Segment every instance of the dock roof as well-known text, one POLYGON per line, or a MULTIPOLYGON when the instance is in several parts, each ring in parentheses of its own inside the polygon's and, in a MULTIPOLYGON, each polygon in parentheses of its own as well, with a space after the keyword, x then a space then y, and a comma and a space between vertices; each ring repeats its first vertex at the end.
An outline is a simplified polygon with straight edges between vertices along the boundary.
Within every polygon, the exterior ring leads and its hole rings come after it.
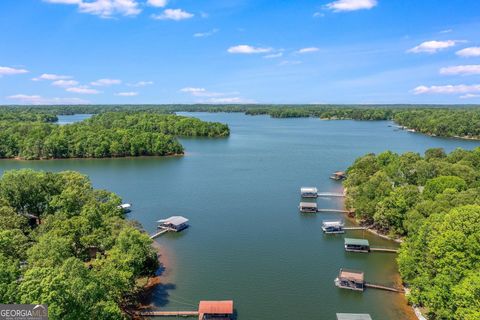
POLYGON ((233 301, 231 300, 228 300, 224 301, 200 301, 199 306, 199 313, 202 314, 233 314, 233 301))
POLYGON ((364 272, 360 271, 345 269, 340 269, 339 278, 351 280, 357 282, 364 282, 364 272))
POLYGON ((337 313, 336 316, 337 316, 337 320, 372 320, 371 316, 368 314, 362 314, 344 313, 337 313))
POLYGON ((300 202, 300 206, 303 207, 316 208, 317 206, 318 205, 314 202, 300 202))
POLYGON ((344 225, 343 221, 339 220, 334 220, 336 221, 324 221, 322 222, 323 226, 327 227, 330 226, 342 226, 344 225))
POLYGON ((349 238, 345 238, 344 241, 345 245, 354 245, 365 246, 369 246, 369 241, 365 239, 349 238))
POLYGON ((156 222, 164 224, 163 223, 175 225, 177 226, 180 225, 187 223, 189 221, 187 218, 180 216, 173 216, 166 219, 161 219, 156 222))

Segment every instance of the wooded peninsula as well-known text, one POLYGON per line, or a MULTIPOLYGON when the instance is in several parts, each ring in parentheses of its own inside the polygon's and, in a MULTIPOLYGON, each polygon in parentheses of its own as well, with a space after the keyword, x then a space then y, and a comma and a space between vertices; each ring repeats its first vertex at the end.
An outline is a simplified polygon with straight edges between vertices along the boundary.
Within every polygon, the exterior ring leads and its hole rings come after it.
POLYGON ((441 149, 428 149, 423 157, 416 153, 409 152, 401 155, 388 151, 377 155, 369 154, 357 159, 347 172, 348 177, 344 183, 347 190, 346 206, 354 210, 356 218, 390 236, 404 238, 398 260, 401 277, 411 287, 410 302, 425 307, 430 319, 458 319, 469 320, 480 319, 480 147, 470 151, 459 149, 447 154, 441 149))
POLYGON ((126 308, 136 303, 137 294, 141 289, 142 279, 153 275, 158 268, 157 254, 151 247, 152 241, 146 233, 139 231, 135 223, 125 219, 124 212, 118 207, 122 200, 110 191, 94 189, 87 177, 76 172, 49 173, 25 169, 5 172, 0 180, 0 302, 5 303, 48 303, 49 316, 53 319, 126 319, 126 308))

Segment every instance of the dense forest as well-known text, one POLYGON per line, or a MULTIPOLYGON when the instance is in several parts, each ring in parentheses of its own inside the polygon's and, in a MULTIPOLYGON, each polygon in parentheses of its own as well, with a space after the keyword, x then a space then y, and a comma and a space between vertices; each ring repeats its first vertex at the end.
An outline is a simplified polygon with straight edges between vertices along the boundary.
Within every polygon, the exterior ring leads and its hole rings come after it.
POLYGON ((0 120, 14 120, 18 117, 24 117, 20 120, 48 122, 54 122, 57 115, 80 113, 84 114, 88 113, 95 114, 109 112, 145 112, 159 114, 171 114, 182 111, 191 112, 242 112, 248 115, 268 115, 275 118, 306 117, 314 117, 331 120, 393 120, 399 125, 427 134, 446 137, 455 137, 480 139, 480 107, 476 105, 460 105, 456 106, 440 105, 260 105, 256 104, 240 105, 173 105, 89 105, 67 106, 0 106, 0 120))
POLYGON ((469 320, 480 319, 480 147, 470 151, 459 149, 447 154, 441 149, 428 149, 423 156, 411 152, 400 155, 388 151, 377 155, 369 154, 357 159, 347 172, 348 177, 344 184, 347 189, 346 206, 355 210, 356 217, 368 224, 372 224, 379 230, 392 236, 401 236, 406 239, 402 244, 398 261, 402 278, 411 288, 410 300, 414 303, 426 307, 431 319, 458 319, 469 320))
POLYGON ((158 267, 158 259, 148 235, 138 230, 133 222, 124 219, 124 213, 117 207, 121 202, 119 197, 109 191, 93 189, 88 178, 76 172, 64 172, 58 173, 40 172, 25 170, 5 172, 0 180, 0 302, 5 303, 41 303, 48 304, 49 318, 54 319, 126 319, 125 309, 136 302, 136 297, 143 279, 154 274, 158 267))
POLYGON ((156 155, 160 156, 182 154, 183 148, 176 136, 194 136, 221 137, 229 135, 229 129, 227 125, 202 121, 198 119, 168 114, 140 112, 107 112, 96 115, 89 119, 78 123, 61 126, 50 122, 57 117, 47 114, 35 113, 31 114, 8 112, 0 116, 0 158, 41 159, 64 158, 92 158, 156 155))

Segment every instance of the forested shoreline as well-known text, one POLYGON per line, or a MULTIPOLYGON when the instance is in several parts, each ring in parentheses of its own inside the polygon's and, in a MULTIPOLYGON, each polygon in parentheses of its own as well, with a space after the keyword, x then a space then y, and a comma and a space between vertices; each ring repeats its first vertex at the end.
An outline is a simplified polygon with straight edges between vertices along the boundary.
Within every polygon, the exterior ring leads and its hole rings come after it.
POLYGON ((50 319, 121 319, 128 318, 125 310, 137 304, 136 297, 142 289, 141 280, 154 275, 158 267, 158 256, 151 246, 152 241, 146 233, 140 231, 135 222, 126 220, 123 211, 118 207, 122 200, 110 191, 93 189, 89 178, 74 171, 55 173, 24 169, 5 172, 0 180, 0 302, 7 303, 47 304, 50 319))
POLYGON ((89 105, 67 106, 0 106, 0 121, 15 120, 15 114, 22 115, 23 121, 35 119, 42 122, 55 122, 57 115, 64 115, 92 113, 93 114, 134 112, 156 114, 173 114, 177 112, 240 112, 249 115, 268 115, 274 118, 291 118, 314 117, 327 120, 356 120, 367 121, 388 120, 393 121, 399 125, 427 135, 471 139, 480 139, 480 106, 476 105, 371 105, 260 105, 256 104, 240 105, 189 105, 174 104, 170 105, 89 105))
POLYGON ((412 303, 426 307, 431 319, 456 319, 471 320, 480 319, 480 147, 470 151, 459 149, 447 154, 441 149, 428 149, 423 157, 416 153, 410 152, 400 155, 387 151, 377 155, 369 154, 357 159, 347 171, 348 177, 344 183, 347 190, 346 207, 355 211, 355 217, 366 224, 371 225, 382 233, 404 238, 398 260, 401 277, 411 288, 409 299, 412 303))
POLYGON ((60 126, 52 122, 57 120, 56 115, 47 113, 7 112, 0 114, 0 158, 35 159, 90 158, 122 157, 129 156, 163 156, 183 154, 184 150, 177 138, 183 136, 224 137, 229 135, 229 129, 227 125, 218 123, 205 122, 198 119, 168 114, 140 112, 107 112, 98 114, 87 120, 72 124, 60 126))

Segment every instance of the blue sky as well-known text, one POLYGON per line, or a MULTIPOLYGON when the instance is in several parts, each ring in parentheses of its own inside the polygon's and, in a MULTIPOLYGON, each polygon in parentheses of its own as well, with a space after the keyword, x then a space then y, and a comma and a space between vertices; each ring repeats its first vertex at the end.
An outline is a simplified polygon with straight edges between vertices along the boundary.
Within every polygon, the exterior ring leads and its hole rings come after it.
POLYGON ((221 0, 1 0, 0 5, 0 104, 145 103, 423 103, 480 103, 480 0, 330 0, 326 1, 221 0))

